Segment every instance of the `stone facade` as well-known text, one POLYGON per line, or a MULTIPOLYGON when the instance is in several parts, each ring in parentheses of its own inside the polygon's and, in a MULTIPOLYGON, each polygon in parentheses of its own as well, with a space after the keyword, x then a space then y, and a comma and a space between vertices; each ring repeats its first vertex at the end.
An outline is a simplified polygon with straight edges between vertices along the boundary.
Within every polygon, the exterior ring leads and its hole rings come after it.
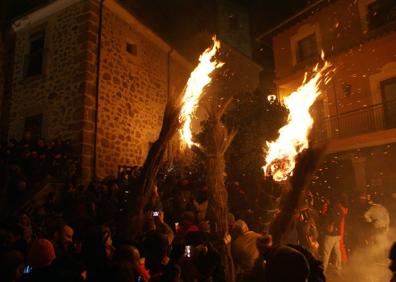
MULTIPOLYGON (((5 45, 3 33, 0 30, 0 109, 2 109, 3 105, 4 93, 5 73, 5 45)), ((1 117, 1 112, 0 115, 1 117)))
POLYGON ((104 11, 103 24, 103 39, 102 44, 99 105, 98 130, 97 139, 98 144, 97 151, 97 176, 115 175, 117 168, 115 164, 126 165, 141 165, 144 161, 151 144, 156 141, 162 124, 163 115, 168 96, 180 93, 188 78, 189 72, 189 65, 163 42, 154 37, 150 31, 130 15, 124 16, 125 11, 115 5, 107 5, 104 11), (127 50, 128 45, 134 49, 131 54, 127 50))
POLYGON ((98 178, 117 174, 118 165, 142 165, 151 141, 155 141, 160 129, 163 112, 168 96, 172 93, 178 93, 186 81, 190 66, 160 38, 135 19, 132 15, 114 1, 106 2, 103 12, 100 70, 99 91, 97 91, 97 54, 100 9, 99 1, 62 0, 54 2, 38 10, 15 22, 14 27, 16 33, 13 90, 11 101, 9 132, 10 137, 20 138, 24 129, 25 118, 37 114, 42 114, 42 136, 48 139, 71 139, 77 152, 80 156, 83 181, 89 181, 95 173, 98 178), (39 76, 25 77, 24 72, 25 56, 28 52, 30 36, 40 30, 45 30, 44 72, 39 76), (136 47, 138 52, 134 56, 126 51, 127 43, 131 52, 136 47), (97 131, 95 135, 96 116, 97 118, 97 131), (96 162, 95 159, 95 136, 96 138, 96 162), (99 92, 97 105, 97 92, 99 92))

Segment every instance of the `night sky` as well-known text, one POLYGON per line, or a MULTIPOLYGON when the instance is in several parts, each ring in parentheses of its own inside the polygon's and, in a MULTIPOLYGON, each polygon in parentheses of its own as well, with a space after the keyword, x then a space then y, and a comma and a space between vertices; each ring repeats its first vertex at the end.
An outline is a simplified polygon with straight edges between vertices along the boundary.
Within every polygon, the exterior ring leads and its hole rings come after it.
MULTIPOLYGON (((205 19, 210 13, 210 6, 214 4, 215 0, 119 0, 124 4, 128 5, 136 16, 158 33, 167 41, 177 46, 184 44, 179 42, 180 34, 185 34, 189 32, 193 32, 196 26, 204 27, 211 20, 205 21, 205 19)), ((278 23, 289 17, 314 0, 278 0, 274 1, 270 0, 228 0, 237 2, 246 8, 250 16, 250 26, 252 37, 252 42, 262 32, 267 30, 278 23)), ((47 3, 52 1, 48 0, 6 0, 5 5, 7 7, 1 9, 3 12, 2 16, 9 20, 47 3)))

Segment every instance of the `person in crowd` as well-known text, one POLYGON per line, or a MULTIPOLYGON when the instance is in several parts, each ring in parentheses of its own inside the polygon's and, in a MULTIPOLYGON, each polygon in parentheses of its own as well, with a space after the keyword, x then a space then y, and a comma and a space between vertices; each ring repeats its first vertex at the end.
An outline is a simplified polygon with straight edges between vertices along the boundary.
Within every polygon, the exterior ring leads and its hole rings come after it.
POLYGON ((170 258, 169 262, 165 268, 163 274, 158 281, 161 282, 183 282, 182 279, 182 270, 181 266, 183 261, 185 257, 185 244, 175 243, 172 247, 169 258, 170 258))
POLYGON ((155 225, 155 229, 162 234, 166 235, 167 236, 169 245, 171 245, 173 241, 175 236, 173 231, 171 227, 165 222, 164 217, 165 215, 163 211, 159 211, 155 213, 155 217, 153 211, 153 217, 155 225))
POLYGON ((113 261, 114 265, 112 271, 112 281, 117 282, 149 282, 150 276, 147 270, 142 273, 140 265, 140 254, 137 248, 133 246, 129 245, 120 245, 116 250, 114 254, 113 261))
POLYGON ((22 213, 18 218, 18 224, 23 230, 23 240, 29 245, 31 242, 33 234, 33 229, 32 225, 31 220, 27 214, 26 213, 22 213))
POLYGON ((164 273, 165 268, 169 261, 168 253, 169 251, 169 244, 168 237, 156 230, 151 230, 153 231, 148 232, 142 242, 143 248, 143 252, 145 259, 145 264, 147 268, 150 272, 151 280, 155 280, 160 278, 164 273))
POLYGON ((147 205, 146 209, 149 210, 156 211, 163 210, 163 206, 161 201, 157 185, 154 185, 153 191, 150 199, 148 204, 147 205))
POLYGON ((345 227, 346 217, 348 213, 348 198, 346 194, 343 194, 339 203, 338 202, 339 210, 340 208, 342 214, 342 218, 340 228, 340 246, 341 256, 341 260, 344 264, 348 261, 348 257, 346 248, 345 243, 345 227))
POLYGON ((308 250, 316 256, 318 256, 319 246, 318 240, 319 236, 315 221, 312 214, 310 209, 307 203, 304 203, 300 208, 297 213, 296 223, 296 227, 299 245, 308 250))
POLYGON ((253 231, 250 231, 247 225, 244 221, 239 219, 235 222, 234 231, 235 236, 231 243, 231 247, 234 263, 236 267, 237 281, 244 281, 253 268, 255 261, 259 255, 259 252, 256 246, 257 242, 257 239, 261 237, 260 234, 253 231))
POLYGON ((52 244, 49 240, 43 239, 38 239, 33 242, 28 254, 28 258, 27 259, 28 265, 25 269, 25 273, 17 282, 48 282, 52 281, 67 282, 79 282, 83 281, 83 277, 79 273, 71 272, 67 269, 63 268, 61 264, 56 264, 56 257, 55 250, 52 244))
POLYGON ((25 265, 24 264, 24 256, 21 252, 14 250, 12 250, 1 254, 0 259, 0 275, 1 281, 6 282, 16 282, 23 274, 25 265))
POLYGON ((326 217, 325 226, 325 235, 323 241, 322 256, 323 260, 324 270, 326 271, 328 266, 331 253, 334 252, 335 256, 335 269, 338 274, 341 270, 341 265, 342 257, 340 245, 341 235, 341 223, 344 215, 342 210, 338 202, 333 202, 330 206, 326 217))
POLYGON ((390 282, 396 282, 396 241, 392 246, 389 253, 389 258, 391 262, 389 266, 389 268, 392 273, 392 278, 390 282))
POLYGON ((10 249, 17 250, 23 253, 26 253, 28 249, 28 243, 24 238, 24 230, 19 224, 15 223, 9 226, 8 231, 8 244, 10 247, 10 249))
POLYGON ((85 262, 87 268, 87 272, 86 281, 99 282, 111 281, 111 266, 112 268, 111 258, 113 250, 112 243, 111 232, 107 226, 96 226, 89 230, 83 244, 83 254, 85 262))
POLYGON ((19 143, 19 147, 20 146, 23 148, 30 149, 32 148, 34 144, 32 134, 30 131, 25 131, 23 134, 22 139, 19 143))
POLYGON ((303 253, 290 246, 282 245, 273 245, 271 236, 267 235, 257 239, 257 247, 259 254, 252 271, 249 281, 294 282, 305 282, 309 280, 310 270, 309 262, 303 253))
POLYGON ((195 223, 195 217, 194 213, 190 211, 187 211, 183 213, 181 217, 180 227, 177 231, 177 234, 175 234, 179 237, 183 237, 190 232, 197 231, 199 230, 195 223))
POLYGON ((184 259, 182 263, 182 278, 183 282, 202 281, 225 282, 225 277, 224 266, 222 265, 220 255, 208 240, 207 235, 199 231, 192 231, 187 234, 185 238, 186 242, 184 259))
POLYGON ((374 244, 384 239, 389 230, 390 222, 390 218, 388 210, 382 205, 379 197, 375 198, 373 197, 368 210, 364 214, 364 219, 372 225, 373 235, 371 240, 374 244))
POLYGON ((209 188, 205 187, 201 189, 200 189, 197 194, 195 198, 193 198, 193 205, 196 213, 197 221, 198 222, 200 222, 206 219, 206 215, 208 206, 208 189, 209 188))
POLYGON ((74 232, 73 228, 66 224, 62 223, 61 223, 54 233, 53 238, 53 243, 57 257, 61 257, 67 254, 72 246, 73 244, 73 240, 74 232))

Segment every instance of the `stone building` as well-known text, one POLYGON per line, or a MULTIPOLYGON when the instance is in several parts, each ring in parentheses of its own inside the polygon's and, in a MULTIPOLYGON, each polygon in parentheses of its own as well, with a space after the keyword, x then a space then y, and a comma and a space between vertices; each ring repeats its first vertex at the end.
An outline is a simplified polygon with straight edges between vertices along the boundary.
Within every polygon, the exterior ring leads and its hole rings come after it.
POLYGON ((214 33, 221 42, 220 59, 226 62, 223 68, 219 69, 216 76, 221 78, 227 87, 226 91, 232 95, 236 95, 240 92, 255 90, 259 85, 261 72, 263 67, 252 58, 252 47, 248 9, 237 0, 191 0, 187 1, 171 0, 133 1, 119 0, 131 7, 141 18, 166 38, 185 56, 194 62, 202 51, 211 44, 211 39, 214 33))
MULTIPOLYGON (((316 141, 328 143, 330 153, 339 168, 337 172, 328 173, 327 181, 336 179, 333 184, 342 188, 362 190, 372 187, 384 190, 391 190, 396 177, 388 163, 396 161, 396 15, 396 5, 394 1, 382 0, 343 0, 323 1, 319 0, 259 37, 261 41, 271 38, 274 52, 277 90, 280 98, 290 93, 300 85, 305 71, 309 71, 319 60, 320 50, 324 50, 327 58, 337 69, 330 84, 323 88, 323 94, 314 106, 315 132, 316 141)), ((326 187, 330 184, 322 184, 326 187)))
POLYGON ((24 130, 30 130, 35 135, 50 139, 71 139, 81 160, 81 166, 83 181, 88 181, 95 175, 100 178, 111 175, 116 175, 119 165, 141 165, 151 144, 158 136, 166 103, 169 98, 180 93, 187 79, 192 67, 179 53, 135 17, 131 12, 115 1, 79 0, 58 0, 50 3, 28 14, 14 22, 13 26, 15 34, 15 51, 9 121, 9 137, 20 138, 24 130))
POLYGON ((4 92, 5 74, 5 48, 3 32, 1 30, 0 35, 0 109, 2 109, 4 96, 4 92))

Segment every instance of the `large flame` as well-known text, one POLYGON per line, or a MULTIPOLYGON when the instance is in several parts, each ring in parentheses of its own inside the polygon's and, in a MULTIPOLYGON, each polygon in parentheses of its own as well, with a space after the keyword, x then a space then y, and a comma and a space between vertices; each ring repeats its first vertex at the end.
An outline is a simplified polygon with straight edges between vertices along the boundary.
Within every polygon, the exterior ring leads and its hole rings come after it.
POLYGON ((213 37, 213 46, 205 50, 200 56, 198 65, 191 74, 186 86, 184 95, 182 101, 182 107, 180 117, 179 116, 180 122, 184 124, 180 130, 181 139, 190 147, 193 145, 200 146, 193 142, 191 128, 192 117, 198 105, 202 93, 205 86, 211 82, 211 77, 208 76, 217 68, 221 67, 224 63, 217 61, 213 58, 219 49, 220 47, 220 41, 216 40, 216 37, 213 37))
POLYGON ((322 51, 323 66, 320 69, 318 63, 311 73, 311 79, 307 81, 308 74, 306 72, 302 85, 294 92, 284 98, 284 103, 289 112, 288 119, 288 123, 279 130, 279 136, 277 140, 272 142, 267 142, 268 151, 265 160, 266 164, 263 168, 266 176, 272 176, 275 181, 282 181, 287 179, 293 172, 295 165, 295 160, 298 154, 308 147, 308 135, 313 125, 313 119, 309 112, 310 108, 321 93, 320 86, 322 83, 326 84, 331 80, 330 75, 334 70, 329 62, 324 61, 324 55, 322 51))

